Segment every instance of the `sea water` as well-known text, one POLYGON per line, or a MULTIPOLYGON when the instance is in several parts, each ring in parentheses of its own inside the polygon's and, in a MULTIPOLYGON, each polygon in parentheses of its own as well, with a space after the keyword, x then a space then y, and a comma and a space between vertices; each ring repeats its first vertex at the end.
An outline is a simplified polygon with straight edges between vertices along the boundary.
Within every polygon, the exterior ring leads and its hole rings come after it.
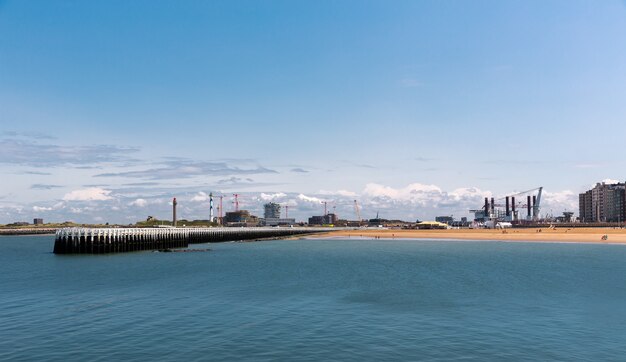
POLYGON ((128 361, 280 360, 303 361, 336 360, 500 360, 626 360, 626 245, 413 240, 284 240, 194 245, 211 251, 192 253, 139 252, 103 255, 52 255, 54 239, 50 236, 0 237, 0 360, 91 361, 123 360, 128 361))

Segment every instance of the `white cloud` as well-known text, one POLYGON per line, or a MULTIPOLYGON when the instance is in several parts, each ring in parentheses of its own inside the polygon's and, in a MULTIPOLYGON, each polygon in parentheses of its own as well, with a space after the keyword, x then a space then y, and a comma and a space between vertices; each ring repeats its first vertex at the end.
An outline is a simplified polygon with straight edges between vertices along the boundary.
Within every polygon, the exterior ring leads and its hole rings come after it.
POLYGON ((351 191, 345 190, 330 191, 326 190, 320 190, 318 193, 321 195, 335 195, 347 197, 356 197, 357 195, 356 193, 351 191))
POLYGON ((64 201, 100 201, 111 200, 112 198, 110 195, 111 191, 96 187, 91 188, 81 189, 72 191, 66 194, 63 198, 64 201))
POLYGON ((438 186, 415 183, 409 185, 403 188, 398 189, 374 183, 368 183, 363 192, 364 195, 375 198, 385 198, 398 201, 408 201, 420 203, 427 202, 438 202, 441 198, 443 192, 438 186))
MULTIPOLYGON (((468 210, 481 208, 485 197, 491 197, 493 192, 473 187, 463 187, 451 190, 445 190, 434 184, 411 183, 398 187, 375 183, 369 183, 364 187, 364 191, 356 193, 348 190, 328 191, 323 190, 317 193, 276 192, 244 192, 241 197, 246 203, 239 206, 249 210, 256 215, 263 215, 262 205, 270 200, 279 203, 284 207, 289 205, 289 215, 299 221, 305 220, 312 215, 321 215, 324 211, 324 200, 327 204, 327 212, 336 212, 341 218, 355 219, 354 199, 358 201, 361 217, 366 218, 374 218, 378 212, 382 218, 408 220, 429 220, 440 215, 454 215, 456 219, 463 216, 472 217, 468 210)), ((169 218, 171 214, 171 198, 162 196, 152 196, 145 194, 125 194, 120 191, 110 191, 94 185, 92 188, 72 191, 63 198, 67 201, 37 202, 22 205, 23 210, 4 202, 0 204, 0 218, 4 223, 20 219, 38 212, 44 214, 46 219, 58 221, 73 220, 84 222, 93 222, 99 216, 110 222, 125 222, 129 220, 143 220, 147 214, 163 219, 169 218), (82 203, 75 200, 88 200, 82 203)), ((558 216, 564 211, 577 211, 578 194, 568 190, 548 193, 544 188, 541 215, 551 213, 558 216)), ((179 214, 189 219, 206 219, 208 214, 208 205, 199 201, 208 200, 206 193, 194 192, 179 200, 179 214)), ((234 209, 230 197, 224 201, 224 211, 234 209)), ((501 195, 493 195, 499 199, 501 195)))
POLYGON ((147 200, 140 198, 139 198, 128 204, 131 206, 143 207, 147 206, 148 203, 147 200))
POLYGON ((323 202, 324 200, 314 197, 310 197, 303 194, 300 194, 296 197, 300 200, 304 202, 312 203, 316 203, 318 204, 323 202))
POLYGON ((608 178, 603 180, 600 182, 607 184, 616 184, 620 182, 621 181, 617 180, 608 178))
POLYGON ((461 201, 465 200, 468 201, 472 201, 479 200, 485 197, 490 197, 494 195, 489 191, 484 191, 474 187, 468 187, 464 188, 459 188, 452 191, 447 194, 452 199, 456 201, 461 201))
POLYGON ((287 206, 291 208, 297 207, 298 205, 297 201, 293 199, 290 199, 285 202, 282 203, 283 206, 287 206))
POLYGON ((358 201, 363 210, 362 214, 369 212, 374 216, 376 211, 381 211, 383 217, 395 217, 408 220, 416 218, 429 219, 439 215, 471 216, 468 210, 479 208, 483 198, 491 196, 491 192, 472 187, 458 188, 449 192, 442 190, 439 186, 430 184, 413 183, 401 188, 396 188, 374 183, 368 183, 365 188, 362 196, 358 201))
POLYGON ((204 192, 201 191, 192 197, 190 201, 195 202, 206 202, 210 200, 210 199, 209 195, 204 192))
POLYGON ((550 192, 544 190, 542 194, 541 207, 541 214, 545 215, 552 212, 557 217, 562 211, 571 211, 578 212, 578 194, 568 190, 556 192, 550 192))
POLYGON ((265 201, 272 201, 278 199, 283 198, 287 196, 285 193, 279 192, 277 193, 271 194, 261 193, 260 198, 265 201))
POLYGON ((53 209, 52 207, 46 207, 34 206, 32 207, 33 211, 38 212, 42 212, 54 210, 53 209))

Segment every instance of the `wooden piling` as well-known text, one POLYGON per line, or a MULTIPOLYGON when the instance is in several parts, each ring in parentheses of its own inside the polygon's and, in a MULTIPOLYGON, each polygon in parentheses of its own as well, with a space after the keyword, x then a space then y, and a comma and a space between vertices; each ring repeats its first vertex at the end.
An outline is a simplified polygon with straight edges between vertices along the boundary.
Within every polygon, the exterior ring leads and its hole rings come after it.
POLYGON ((339 229, 301 227, 296 228, 226 228, 219 228, 64 228, 56 231, 53 253, 58 254, 100 254, 188 247, 189 244, 198 243, 216 242, 285 237, 295 235, 316 233, 333 231, 339 229))

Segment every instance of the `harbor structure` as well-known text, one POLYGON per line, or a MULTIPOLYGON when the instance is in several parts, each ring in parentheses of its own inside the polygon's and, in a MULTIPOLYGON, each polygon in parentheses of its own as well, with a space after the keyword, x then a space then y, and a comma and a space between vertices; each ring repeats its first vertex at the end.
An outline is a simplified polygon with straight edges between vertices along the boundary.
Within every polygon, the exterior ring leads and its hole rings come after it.
POLYGON ((259 220, 260 225, 263 226, 286 226, 295 225, 296 223, 295 219, 293 218, 264 218, 259 220))
POLYGON ((493 228, 499 223, 515 223, 536 222, 540 219, 541 201, 543 190, 543 186, 537 188, 506 196, 498 199, 485 197, 483 208, 469 211, 475 214, 474 222, 480 225, 493 228), (524 196, 526 201, 524 204, 524 196), (524 216, 524 208, 526 212, 524 216))
POLYGON ((243 240, 251 240, 267 238, 287 237, 295 235, 328 232, 334 230, 329 228, 224 228, 179 228, 168 227, 164 228, 65 228, 57 230, 55 237, 54 254, 95 254, 153 250, 188 247, 189 244, 243 240))

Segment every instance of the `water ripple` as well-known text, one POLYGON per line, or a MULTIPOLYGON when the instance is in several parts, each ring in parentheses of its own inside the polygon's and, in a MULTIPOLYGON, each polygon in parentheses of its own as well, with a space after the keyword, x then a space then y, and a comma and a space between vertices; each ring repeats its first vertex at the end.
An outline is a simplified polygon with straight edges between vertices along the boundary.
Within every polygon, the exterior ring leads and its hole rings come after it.
POLYGON ((313 240, 212 244, 212 252, 171 254, 143 253, 102 256, 58 257, 46 252, 50 242, 44 238, 1 238, 0 246, 11 244, 0 259, 0 322, 0 360, 93 361, 156 359, 162 361, 246 360, 251 361, 297 360, 303 361, 334 360, 473 360, 621 360, 626 337, 625 287, 622 276, 626 275, 625 248, 617 246, 596 247, 592 245, 366 240, 313 240))

